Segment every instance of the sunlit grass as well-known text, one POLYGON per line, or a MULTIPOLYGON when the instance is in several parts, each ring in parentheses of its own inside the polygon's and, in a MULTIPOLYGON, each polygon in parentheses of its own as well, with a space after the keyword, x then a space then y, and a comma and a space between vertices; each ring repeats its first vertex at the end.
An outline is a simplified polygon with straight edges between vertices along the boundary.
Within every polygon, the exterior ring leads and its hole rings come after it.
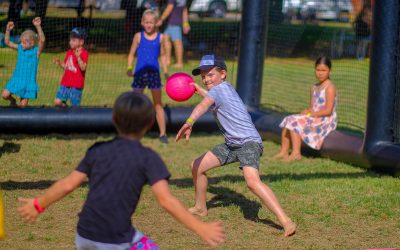
MULTIPOLYGON (((273 189, 285 210, 299 225, 298 234, 288 239, 284 237, 276 219, 247 188, 236 163, 209 172, 208 205, 210 209, 206 221, 221 220, 224 224, 227 235, 227 242, 220 249, 246 249, 250 244, 252 249, 356 249, 392 247, 399 247, 399 241, 396 233, 400 227, 400 205, 399 178, 378 175, 374 173, 342 163, 320 158, 305 158, 299 162, 287 164, 271 160, 271 156, 278 151, 278 145, 264 141, 265 151, 261 161, 261 176, 263 181, 273 189)), ((6 207, 6 224, 7 236, 0 249, 73 249, 78 215, 87 193, 87 186, 80 188, 47 210, 35 225, 26 225, 18 217, 16 210, 18 204, 17 197, 33 197, 39 194, 54 181, 66 175, 76 167, 90 145, 96 141, 112 138, 108 135, 100 136, 89 135, 84 137, 74 135, 67 137, 27 137, 21 136, 5 138, 0 144, 2 172, 0 183, 3 190, 6 207)), ((221 135, 195 134, 189 143, 172 143, 164 148, 154 136, 144 138, 143 143, 158 151, 172 173, 172 178, 170 182, 172 192, 187 206, 193 205, 194 193, 189 165, 193 159, 224 140, 221 135)), ((206 245, 198 238, 177 223, 158 206, 151 193, 150 189, 146 186, 133 221, 134 225, 160 244, 162 249, 206 249, 206 245)))

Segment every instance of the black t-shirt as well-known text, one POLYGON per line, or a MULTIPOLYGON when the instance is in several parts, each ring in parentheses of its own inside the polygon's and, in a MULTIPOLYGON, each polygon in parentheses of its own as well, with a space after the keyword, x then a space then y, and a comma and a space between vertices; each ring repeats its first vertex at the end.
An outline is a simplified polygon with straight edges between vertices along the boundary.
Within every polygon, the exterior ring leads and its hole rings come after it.
POLYGON ((144 146, 138 141, 117 137, 109 141, 96 143, 87 151, 86 155, 79 165, 75 170, 85 173, 89 179, 89 190, 88 195, 82 210, 79 215, 79 220, 77 228, 78 234, 87 239, 99 242, 116 244, 131 242, 133 236, 135 232, 131 222, 131 217, 135 210, 138 203, 143 186, 146 184, 152 185, 160 180, 169 179, 170 174, 160 156, 152 150, 144 146))

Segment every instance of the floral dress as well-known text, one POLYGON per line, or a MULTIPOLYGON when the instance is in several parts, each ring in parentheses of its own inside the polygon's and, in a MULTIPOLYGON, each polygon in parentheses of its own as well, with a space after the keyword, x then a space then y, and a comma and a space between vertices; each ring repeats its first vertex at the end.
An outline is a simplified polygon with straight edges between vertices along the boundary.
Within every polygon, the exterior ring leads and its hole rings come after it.
MULTIPOLYGON (((320 149, 326 136, 332 131, 336 129, 337 124, 336 105, 336 97, 335 97, 333 113, 329 116, 321 117, 309 117, 306 115, 297 114, 288 116, 284 118, 280 125, 281 128, 286 128, 300 135, 301 139, 310 147, 318 150, 320 149)), ((312 108, 313 112, 317 112, 325 108, 326 102, 326 87, 319 90, 318 85, 314 85, 312 91, 313 91, 312 98, 312 108)))

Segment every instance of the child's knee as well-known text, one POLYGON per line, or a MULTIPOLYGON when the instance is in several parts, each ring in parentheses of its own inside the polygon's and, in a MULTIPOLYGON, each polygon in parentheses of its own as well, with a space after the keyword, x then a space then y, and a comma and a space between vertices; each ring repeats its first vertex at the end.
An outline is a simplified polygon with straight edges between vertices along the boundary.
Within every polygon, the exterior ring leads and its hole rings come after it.
POLYGON ((63 106, 63 102, 59 99, 55 99, 54 101, 54 105, 57 106, 63 106))
POLYGON ((2 92, 2 98, 4 99, 8 99, 10 97, 11 93, 9 91, 5 90, 2 92))
POLYGON ((249 189, 253 192, 258 188, 260 184, 260 180, 259 179, 251 178, 246 178, 246 184, 249 189))
POLYGON ((26 107, 28 104, 28 99, 24 99, 20 101, 19 106, 22 107, 26 107))
POLYGON ((155 103, 154 106, 156 112, 164 111, 163 107, 161 103, 162 102, 158 103, 155 103))

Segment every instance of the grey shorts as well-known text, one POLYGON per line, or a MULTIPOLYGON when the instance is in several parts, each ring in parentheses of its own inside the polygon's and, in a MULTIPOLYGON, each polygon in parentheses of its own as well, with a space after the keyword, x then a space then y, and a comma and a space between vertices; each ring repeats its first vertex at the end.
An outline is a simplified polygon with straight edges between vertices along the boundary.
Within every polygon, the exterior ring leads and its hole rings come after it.
POLYGON ((227 145, 226 143, 215 146, 211 151, 219 160, 221 164, 221 166, 238 161, 240 162, 240 170, 245 166, 253 167, 254 168, 259 169, 260 163, 260 157, 263 152, 263 145, 260 143, 251 141, 238 145, 227 145))
POLYGON ((77 250, 86 250, 90 249, 107 250, 123 250, 130 249, 132 245, 136 242, 137 242, 144 236, 143 233, 138 230, 136 230, 136 232, 133 238, 131 243, 123 243, 119 244, 103 243, 94 241, 84 238, 77 233, 76 234, 75 242, 77 250))

